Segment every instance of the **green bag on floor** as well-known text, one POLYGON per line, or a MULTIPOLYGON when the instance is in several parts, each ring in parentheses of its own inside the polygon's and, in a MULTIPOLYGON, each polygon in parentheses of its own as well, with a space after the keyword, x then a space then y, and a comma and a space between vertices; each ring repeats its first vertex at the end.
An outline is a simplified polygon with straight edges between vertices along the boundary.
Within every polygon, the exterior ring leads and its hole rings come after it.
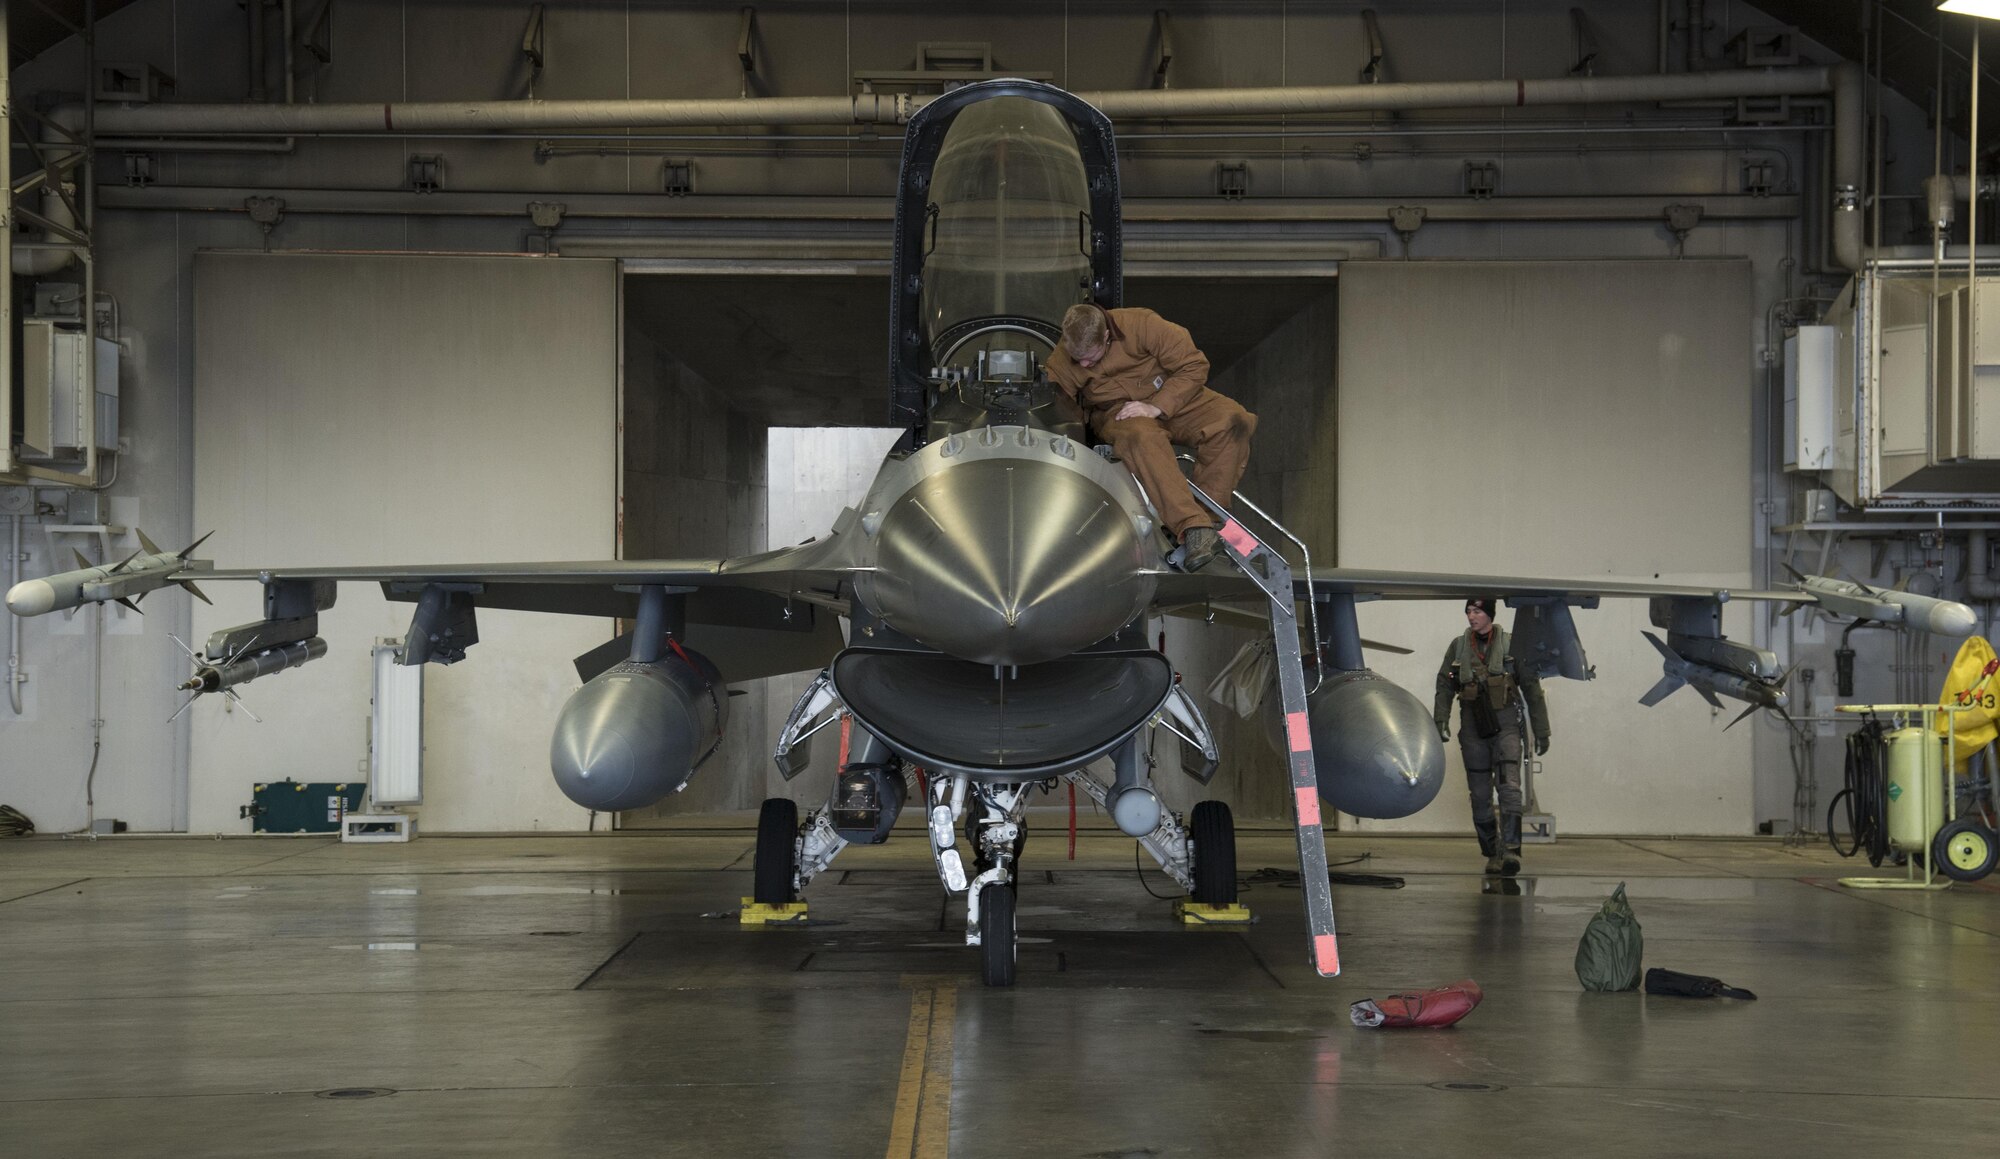
POLYGON ((1637 989, 1641 983, 1643 947, 1641 928, 1625 895, 1625 885, 1621 882, 1586 927, 1576 954, 1575 971, 1586 991, 1627 991, 1637 989))

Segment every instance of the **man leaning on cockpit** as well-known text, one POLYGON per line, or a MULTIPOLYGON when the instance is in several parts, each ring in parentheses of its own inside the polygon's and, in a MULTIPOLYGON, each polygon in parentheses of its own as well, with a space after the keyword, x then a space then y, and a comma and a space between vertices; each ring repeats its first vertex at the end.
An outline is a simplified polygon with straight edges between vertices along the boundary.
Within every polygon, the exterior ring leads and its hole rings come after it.
POLYGON ((1172 452, 1174 442, 1192 446, 1196 460, 1192 481, 1226 510, 1245 469, 1257 416, 1206 386, 1209 364, 1186 329, 1145 308, 1104 309, 1092 304, 1077 304, 1064 315, 1061 340, 1046 364, 1049 377, 1086 410, 1092 427, 1137 478, 1172 536, 1186 548, 1184 566, 1195 571, 1221 549, 1214 515, 1193 497, 1172 452))

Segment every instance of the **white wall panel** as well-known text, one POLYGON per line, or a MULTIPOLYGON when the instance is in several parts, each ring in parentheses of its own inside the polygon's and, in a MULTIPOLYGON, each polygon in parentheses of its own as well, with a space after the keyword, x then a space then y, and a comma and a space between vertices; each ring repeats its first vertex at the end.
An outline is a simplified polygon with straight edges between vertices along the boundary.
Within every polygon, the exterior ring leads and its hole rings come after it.
MULTIPOLYGON (((1750 578, 1749 393, 1753 322, 1747 261, 1349 263, 1340 278, 1338 561, 1351 567, 1585 577, 1744 587, 1750 578)), ((1634 702, 1659 676, 1659 664, 1637 635, 1648 619, 1641 601, 1610 601, 1576 618, 1599 675, 1595 682, 1548 682, 1554 741, 1538 791, 1564 832, 1744 833, 1753 828, 1751 727, 1721 732, 1726 722, 1688 692, 1648 711, 1634 702)), ((1377 669, 1429 701, 1445 644, 1465 625, 1453 603, 1383 603, 1361 609, 1362 634, 1418 649, 1412 657, 1370 656, 1377 669)), ((1447 782, 1437 802, 1413 818, 1361 827, 1469 832, 1469 809, 1454 739, 1447 782)), ((1731 614, 1725 624, 1733 638, 1749 639, 1747 618, 1731 614)))
MULTIPOLYGON (((612 558, 616 496, 617 284, 612 262, 494 257, 205 253, 195 256, 195 523, 218 532, 207 548, 224 567, 612 558)), ((576 678, 569 659, 604 640, 609 625, 597 619, 480 611, 480 642, 464 663, 428 672, 425 830, 581 829, 586 815, 557 792, 546 766, 550 729, 576 678)), ((325 660, 244 687, 261 726, 210 697, 193 708, 189 826, 195 831, 243 829, 235 810, 258 780, 361 780, 365 752, 371 642, 406 631, 411 605, 388 603, 373 585, 348 584, 320 624, 331 650, 325 660)), ((196 605, 195 636, 262 616, 258 584, 214 584, 215 609, 196 605)))

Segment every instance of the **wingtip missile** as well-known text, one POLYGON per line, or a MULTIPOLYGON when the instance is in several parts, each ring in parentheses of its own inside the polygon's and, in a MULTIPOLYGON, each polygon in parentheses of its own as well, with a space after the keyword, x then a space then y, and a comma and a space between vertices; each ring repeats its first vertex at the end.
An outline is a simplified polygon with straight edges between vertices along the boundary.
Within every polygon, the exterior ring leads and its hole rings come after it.
POLYGON ((1858 581, 1821 576, 1801 576, 1796 587, 1822 609, 1833 614, 1890 625, 1899 625, 1953 638, 1967 637, 1978 627, 1978 616, 1968 605, 1954 601, 1915 593, 1898 588, 1884 589, 1871 587, 1858 581))
POLYGON ((138 533, 141 549, 111 565, 94 565, 79 551, 73 552, 78 568, 44 578, 21 581, 7 591, 5 602, 10 613, 24 617, 77 608, 85 604, 115 602, 136 612, 144 595, 174 583, 187 588, 198 598, 208 599, 183 576, 196 566, 190 555, 206 536, 178 552, 161 552, 144 533, 138 533))

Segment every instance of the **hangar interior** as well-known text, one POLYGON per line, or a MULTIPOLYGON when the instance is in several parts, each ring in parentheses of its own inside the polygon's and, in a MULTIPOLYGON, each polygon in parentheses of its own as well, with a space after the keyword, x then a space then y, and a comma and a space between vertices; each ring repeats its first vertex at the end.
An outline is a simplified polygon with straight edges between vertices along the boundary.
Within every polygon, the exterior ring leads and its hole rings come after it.
MULTIPOLYGON (((0 0, 9 218, 0 586, 192 544, 219 569, 742 557, 813 540, 865 495, 892 443, 890 295, 903 127, 927 102, 993 77, 1045 82, 1097 102, 1116 127, 1125 302, 1187 325, 1211 362, 1210 385, 1260 416, 1244 492, 1308 547, 1315 566, 1774 591, 1802 573, 1968 605, 1991 636, 2000 467, 1986 324, 2000 325, 1991 98, 1976 19, 1917 0, 1506 0, 1007 3, 391 0, 0 0)), ((386 653, 412 634, 412 602, 351 582, 318 618, 327 654, 224 695, 188 695, 189 647, 265 613, 259 584, 227 582, 8 622, 0 794, 38 833, 0 846, 0 950, 21 1035, 0 1056, 29 1153, 315 1154, 361 1139, 384 1153, 652 1153, 665 1135, 696 1154, 1170 1154, 1452 1146, 1496 1123, 1564 1150, 1783 1154, 1991 1139, 2000 926, 1989 879, 1941 892, 1843 892, 1854 813, 1838 811, 1860 704, 1936 704, 1960 641, 1744 598, 1720 604, 1726 635, 1776 658, 1787 712, 1637 698, 1662 677, 1648 601, 1609 599, 1574 616, 1595 678, 1546 680, 1553 745, 1532 767, 1526 875, 1481 876, 1457 745, 1433 803, 1403 818, 1327 813, 1327 853, 1408 890, 1335 889, 1348 969, 1331 983, 1300 958, 1299 889, 1245 877, 1256 927, 1179 929, 1105 813, 1051 788, 1032 797, 1017 992, 962 991, 964 914, 939 902, 918 808, 889 847, 852 849, 816 889, 808 930, 736 929, 763 802, 824 805, 846 741, 821 731, 806 775, 783 777, 770 752, 813 672, 732 682, 726 728, 682 793, 599 813, 550 779, 550 738, 591 654, 631 621, 484 607, 467 662, 416 668, 420 795, 385 805, 420 828, 409 844, 257 837, 267 785, 369 783, 386 653), (1622 880, 1669 963, 1767 991, 1741 1018, 1578 997, 1568 962, 1583 923, 1622 880), (1492 1040, 1350 1033, 1348 1001, 1471 975, 1487 986, 1492 1040), (213 1127, 206 1104, 301 1131, 285 1144, 213 1127), (1921 1126, 1891 1126, 1872 1099, 1921 1106, 1921 1126)), ((1158 798, 1176 818, 1214 800, 1234 810, 1239 868, 1294 866, 1294 788, 1261 720, 1204 700, 1221 764, 1206 785, 1161 765, 1158 798)), ((1357 612, 1372 669, 1429 705, 1440 647, 1465 629, 1459 601, 1381 599, 1357 612)), ((1190 614, 1148 624, 1193 692, 1270 631, 1190 614)), ((1988 758, 1951 806, 1993 829, 2000 764, 1988 758)), ((1901 877, 1940 856, 1900 845, 1878 872, 1901 877)))

